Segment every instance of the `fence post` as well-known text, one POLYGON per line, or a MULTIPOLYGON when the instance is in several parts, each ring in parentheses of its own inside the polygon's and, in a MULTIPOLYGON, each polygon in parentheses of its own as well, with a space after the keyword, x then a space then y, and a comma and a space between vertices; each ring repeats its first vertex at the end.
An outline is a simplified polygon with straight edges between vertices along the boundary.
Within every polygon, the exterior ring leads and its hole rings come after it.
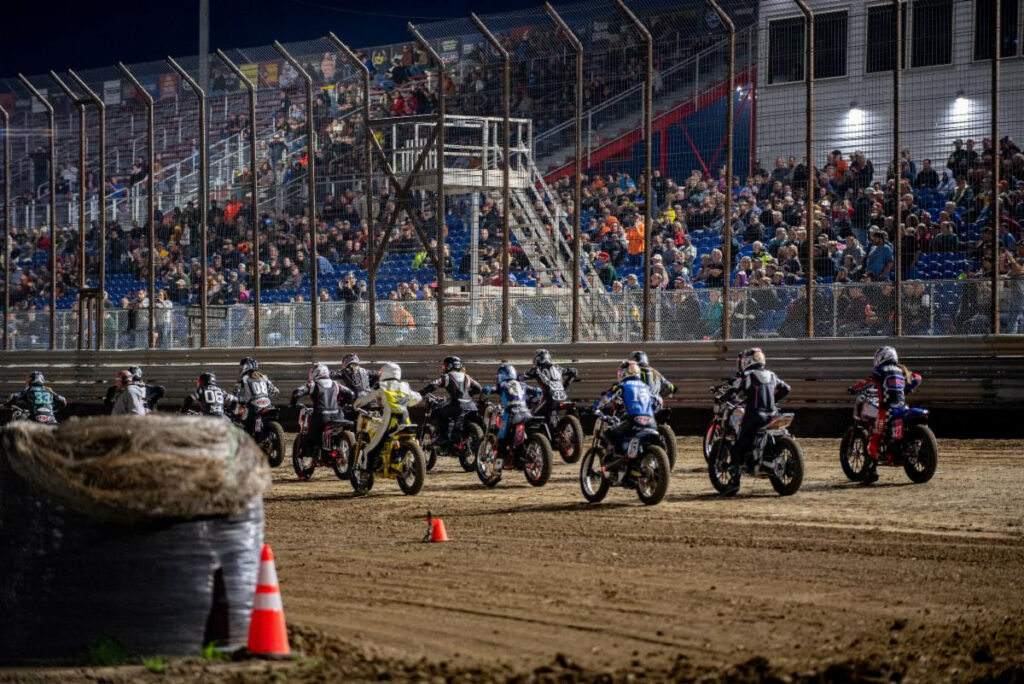
POLYGON ((49 187, 48 220, 50 235, 50 302, 49 323, 50 327, 49 346, 51 350, 56 349, 56 282, 57 250, 56 221, 57 217, 56 208, 56 133, 54 109, 52 105, 32 84, 27 77, 19 72, 18 79, 42 105, 47 110, 49 137, 49 187))
MULTIPOLYGON (((894 242, 894 293, 896 300, 894 304, 894 335, 898 337, 902 335, 902 237, 902 220, 900 207, 901 197, 901 174, 900 167, 901 151, 900 124, 901 120, 900 109, 901 73, 904 55, 901 0, 892 0, 894 16, 894 31, 895 53, 893 76, 893 144, 894 166, 894 242)), ((994 0, 997 5, 1001 0, 994 0)))
MULTIPOLYGON (((86 288, 86 234, 86 128, 85 105, 88 100, 80 99, 52 69, 49 73, 51 78, 75 106, 78 112, 79 124, 79 154, 78 163, 79 171, 78 175, 79 207, 78 213, 79 235, 78 257, 79 261, 79 284, 78 323, 76 349, 82 350, 85 335, 84 318, 84 311, 85 301, 80 292, 86 288)), ((66 341, 62 348, 67 348, 66 341)), ((69 207, 69 224, 71 223, 69 207)))
POLYGON ((200 307, 201 316, 200 325, 200 347, 206 347, 208 339, 207 302, 208 254, 208 219, 209 197, 208 154, 206 94, 202 88, 173 58, 168 57, 167 62, 191 88, 196 95, 199 105, 199 131, 198 142, 199 148, 197 193, 200 225, 201 256, 200 307))
MULTIPOLYGON (((815 193, 815 177, 813 136, 814 132, 813 103, 814 69, 815 49, 814 14, 804 0, 793 0, 805 16, 805 57, 806 139, 807 195, 805 201, 805 219, 807 234, 806 294, 805 295, 807 311, 806 332, 808 338, 814 338, 814 253, 816 236, 815 193)), ((798 253, 797 258, 803 258, 798 253)))
POLYGON ((437 321, 437 344, 445 344, 444 308, 445 304, 443 254, 445 223, 445 197, 444 166, 445 144, 445 115, 446 109, 444 87, 446 68, 443 60, 433 47, 424 39, 413 23, 409 22, 406 27, 420 46, 438 65, 437 91, 438 95, 437 130, 436 134, 437 164, 436 176, 437 188, 436 226, 437 236, 437 284, 436 299, 437 321))
POLYGON ((544 8, 571 45, 576 55, 574 93, 575 97, 574 126, 574 142, 573 225, 572 230, 573 242, 571 340, 574 344, 580 340, 580 326, 581 252, 580 243, 581 239, 582 195, 582 121, 584 102, 584 54, 582 42, 569 27, 550 2, 546 2, 544 8))
POLYGON ((624 0, 615 0, 616 4, 640 34, 645 47, 645 73, 643 107, 644 111, 643 126, 645 145, 644 186, 645 205, 644 212, 644 274, 643 295, 642 340, 647 342, 650 338, 651 297, 650 284, 651 276, 652 222, 652 213, 653 185, 652 181, 653 163, 652 129, 653 117, 653 37, 648 29, 626 4, 624 0))
POLYGON ((3 196, 4 204, 3 216, 4 228, 4 244, 2 262, 2 271, 7 281, 4 286, 3 313, 3 350, 10 350, 10 343, 8 330, 10 319, 10 278, 8 264, 10 249, 9 234, 12 214, 11 210, 10 187, 11 180, 10 167, 11 152, 10 139, 10 116, 6 109, 0 106, 0 117, 3 123, 3 143, 2 152, 4 172, 4 192, 3 196))
POLYGON ((1001 0, 993 0, 993 53, 991 69, 991 138, 993 147, 992 202, 992 263, 991 286, 991 334, 998 335, 1001 329, 999 296, 1000 284, 999 273, 1000 223, 1001 203, 1000 198, 1001 152, 998 132, 999 122, 999 102, 1001 47, 1001 0))
POLYGON ((508 52, 475 13, 471 13, 470 17, 474 24, 502 60, 502 97, 503 119, 502 146, 504 158, 502 168, 502 198, 503 232, 501 247, 502 279, 502 309, 501 342, 506 345, 510 340, 509 320, 510 316, 509 286, 510 214, 511 209, 509 173, 510 169, 510 139, 511 135, 510 124, 511 100, 510 69, 510 57, 508 52))
MULTIPOLYGON (((253 329, 253 347, 261 347, 261 283, 260 260, 260 234, 261 230, 258 207, 258 180, 256 116, 256 85, 228 57, 222 50, 217 49, 216 54, 220 59, 235 75, 246 89, 248 94, 249 131, 250 143, 250 221, 253 231, 254 250, 253 259, 254 264, 253 273, 254 306, 253 329)), ((227 96, 225 96, 225 108, 227 108, 227 96)))
POLYGON ((312 77, 284 47, 280 42, 274 40, 273 47, 296 71, 305 82, 306 92, 307 165, 308 201, 311 264, 310 269, 310 294, 311 346, 317 346, 319 342, 319 307, 317 226, 315 177, 316 133, 313 114, 313 84, 312 77))
POLYGON ((149 300, 148 335, 147 348, 153 348, 156 327, 155 284, 155 189, 154 178, 155 156, 155 135, 154 104, 152 96, 137 80, 127 67, 119 62, 118 67, 141 96, 146 105, 147 139, 148 190, 146 206, 146 212, 148 227, 148 296, 149 300))
POLYGON ((735 110, 735 24, 715 0, 707 0, 728 31, 727 80, 726 149, 726 187, 724 203, 723 242, 723 256, 725 269, 722 300, 723 304, 721 329, 723 340, 729 340, 731 329, 729 316, 730 312, 730 294, 732 263, 732 195, 735 110))
MULTIPOLYGON (((365 187, 366 215, 371 217, 373 193, 372 139, 373 133, 370 124, 370 75, 368 67, 355 55, 353 51, 332 32, 328 32, 327 39, 339 49, 347 61, 362 74, 363 98, 362 106, 364 122, 365 187)), ((376 297, 375 293, 376 271, 372 266, 368 270, 368 299, 369 345, 376 345, 376 297)), ((372 221, 367 243, 367 257, 369 265, 374 263, 375 237, 372 232, 372 221)))

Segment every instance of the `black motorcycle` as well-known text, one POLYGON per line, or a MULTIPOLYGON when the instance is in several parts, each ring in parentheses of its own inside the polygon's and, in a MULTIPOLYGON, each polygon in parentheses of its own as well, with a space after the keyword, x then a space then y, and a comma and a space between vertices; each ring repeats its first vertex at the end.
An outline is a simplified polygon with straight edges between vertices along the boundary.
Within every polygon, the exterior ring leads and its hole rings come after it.
POLYGON ((528 483, 537 488, 546 484, 551 474, 553 455, 552 448, 543 428, 543 417, 531 415, 523 421, 508 425, 504 446, 499 442, 498 435, 501 428, 502 410, 497 403, 485 402, 484 416, 487 427, 477 453, 476 470, 479 478, 486 487, 494 487, 500 482, 504 470, 519 470, 523 472, 528 483))
POLYGON ((424 418, 419 427, 416 437, 426 455, 426 470, 431 471, 436 464, 438 457, 442 455, 456 457, 464 471, 469 472, 476 468, 476 455, 485 432, 484 420, 479 410, 466 411, 461 418, 462 426, 455 442, 442 442, 438 437, 434 413, 447 403, 444 399, 430 395, 426 395, 427 408, 424 418))
POLYGON ((312 454, 307 454, 303 448, 304 438, 308 434, 313 413, 313 408, 303 406, 300 411, 299 420, 299 433, 293 442, 292 455, 293 468, 298 478, 304 481, 311 478, 317 466, 330 466, 338 479, 348 480, 350 475, 355 437, 351 431, 353 424, 350 420, 340 419, 324 426, 321 436, 319 448, 312 454))
POLYGON ((647 416, 633 417, 634 429, 614 443, 605 437, 606 428, 610 424, 616 424, 618 419, 599 410, 592 410, 596 419, 592 445, 583 457, 580 473, 581 490, 588 502, 597 503, 604 499, 610 487, 615 486, 635 489, 641 502, 647 505, 655 505, 663 499, 667 491, 671 475, 670 465, 655 420, 647 416))
MULTIPOLYGON (((557 450, 565 463, 574 463, 578 461, 583 453, 583 428, 579 416, 579 410, 574 402, 567 399, 563 401, 548 401, 542 396, 531 405, 531 409, 535 415, 543 418, 547 437, 552 446, 557 450)), ((575 378, 569 378, 564 385, 566 389, 575 378)))
POLYGON ((247 418, 250 411, 255 412, 255 417, 250 435, 267 456, 270 467, 275 468, 282 464, 285 453, 285 432, 280 422, 280 409, 272 404, 268 399, 261 399, 240 407, 233 419, 244 429, 247 427, 247 418))

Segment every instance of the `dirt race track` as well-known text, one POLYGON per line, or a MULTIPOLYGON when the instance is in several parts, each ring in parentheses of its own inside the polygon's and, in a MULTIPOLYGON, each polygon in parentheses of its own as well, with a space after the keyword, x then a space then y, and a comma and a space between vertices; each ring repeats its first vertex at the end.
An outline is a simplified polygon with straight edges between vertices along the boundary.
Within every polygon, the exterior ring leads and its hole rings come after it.
MULTIPOLYGON (((389 679, 482 680, 705 679, 709 681, 1024 681, 1024 455, 1021 441, 940 441, 940 467, 932 483, 912 486, 901 469, 881 468, 881 481, 869 488, 847 483, 838 466, 838 440, 802 440, 808 470, 800 493, 790 498, 778 498, 767 480, 747 481, 734 500, 714 496, 704 469, 698 469, 699 439, 680 439, 680 460, 665 503, 643 507, 632 492, 614 488, 603 504, 586 505, 579 491, 577 466, 558 464, 548 485, 536 490, 513 472, 492 492, 452 459, 443 459, 418 497, 404 497, 394 482, 379 480, 370 496, 353 498, 350 485, 322 469, 311 482, 297 482, 287 464, 278 469, 266 503, 268 540, 274 547, 293 647, 303 649, 307 658, 293 663, 179 664, 166 673, 192 680, 288 679, 302 681, 389 679), (451 544, 420 544, 428 508, 446 521, 451 544)), ((103 672, 78 670, 71 674, 116 678, 149 677, 140 667, 103 672)))

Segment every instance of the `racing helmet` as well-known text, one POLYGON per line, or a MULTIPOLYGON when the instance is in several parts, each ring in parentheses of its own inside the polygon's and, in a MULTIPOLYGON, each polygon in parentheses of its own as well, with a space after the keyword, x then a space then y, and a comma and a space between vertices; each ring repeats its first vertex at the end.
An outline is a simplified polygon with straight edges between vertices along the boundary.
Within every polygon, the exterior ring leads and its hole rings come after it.
POLYGON ((119 385, 124 386, 129 385, 133 383, 133 377, 131 371, 126 369, 118 372, 115 376, 115 380, 119 385))
POLYGON ((898 356, 896 350, 890 346, 884 346, 878 349, 877 349, 874 355, 874 363, 876 367, 888 364, 898 364, 898 356))
POLYGON ((380 376, 381 381, 391 380, 400 381, 402 373, 401 368, 398 364, 391 362, 386 362, 381 365, 380 376))
POLYGON ((458 371, 463 369, 463 364, 461 358, 456 356, 447 356, 442 363, 442 372, 458 371))
POLYGON ((641 374, 639 366, 635 361, 627 360, 622 362, 617 374, 618 380, 621 383, 630 378, 635 378, 639 379, 641 374))
POLYGON ((645 367, 649 365, 649 360, 646 352, 639 350, 630 353, 626 360, 635 361, 640 367, 645 367))
POLYGON ((310 381, 313 381, 321 379, 328 379, 330 375, 329 369, 323 363, 314 363, 310 368, 308 376, 310 381))
POLYGON ((361 363, 359 358, 357 354, 353 353, 349 353, 344 356, 342 360, 342 365, 343 369, 347 369, 353 365, 358 365, 361 363))
POLYGON ((45 379, 42 372, 36 370, 29 373, 26 379, 26 384, 32 386, 43 386, 45 383, 45 379))
POLYGON ((129 366, 127 370, 131 373, 133 382, 140 382, 143 377, 143 372, 140 366, 136 365, 132 365, 134 366, 129 366))
POLYGON ((763 368, 766 362, 765 356, 763 352, 760 348, 755 347, 743 350, 737 357, 737 368, 740 373, 750 369, 763 368))
POLYGON ((197 380, 197 387, 204 387, 215 386, 217 385, 217 381, 214 373, 210 372, 203 372, 197 380))
POLYGON ((518 378, 518 374, 515 368, 512 364, 501 364, 497 370, 496 375, 496 384, 500 385, 501 384, 518 378))
POLYGON ((552 365, 551 354, 547 349, 541 348, 536 351, 534 355, 534 364, 537 366, 548 366, 552 365))
POLYGON ((247 373, 253 371, 258 370, 259 366, 258 361, 252 357, 245 357, 239 362, 240 370, 240 377, 245 375, 247 373))

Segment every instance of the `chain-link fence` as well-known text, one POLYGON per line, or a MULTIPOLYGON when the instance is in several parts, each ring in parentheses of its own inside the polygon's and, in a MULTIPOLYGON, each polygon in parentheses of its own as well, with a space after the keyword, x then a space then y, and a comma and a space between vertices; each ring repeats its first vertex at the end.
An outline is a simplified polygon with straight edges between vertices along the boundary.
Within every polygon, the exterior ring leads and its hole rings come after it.
POLYGON ((8 345, 13 349, 162 348, 636 340, 684 340, 1024 333, 1024 157, 1014 139, 1024 123, 1021 7, 1013 0, 919 0, 881 4, 737 0, 602 0, 417 25, 406 42, 355 51, 332 36, 296 43, 0 82, 0 105, 7 111, 4 218, 8 345), (1001 71, 999 90, 993 92, 993 66, 1001 71))

